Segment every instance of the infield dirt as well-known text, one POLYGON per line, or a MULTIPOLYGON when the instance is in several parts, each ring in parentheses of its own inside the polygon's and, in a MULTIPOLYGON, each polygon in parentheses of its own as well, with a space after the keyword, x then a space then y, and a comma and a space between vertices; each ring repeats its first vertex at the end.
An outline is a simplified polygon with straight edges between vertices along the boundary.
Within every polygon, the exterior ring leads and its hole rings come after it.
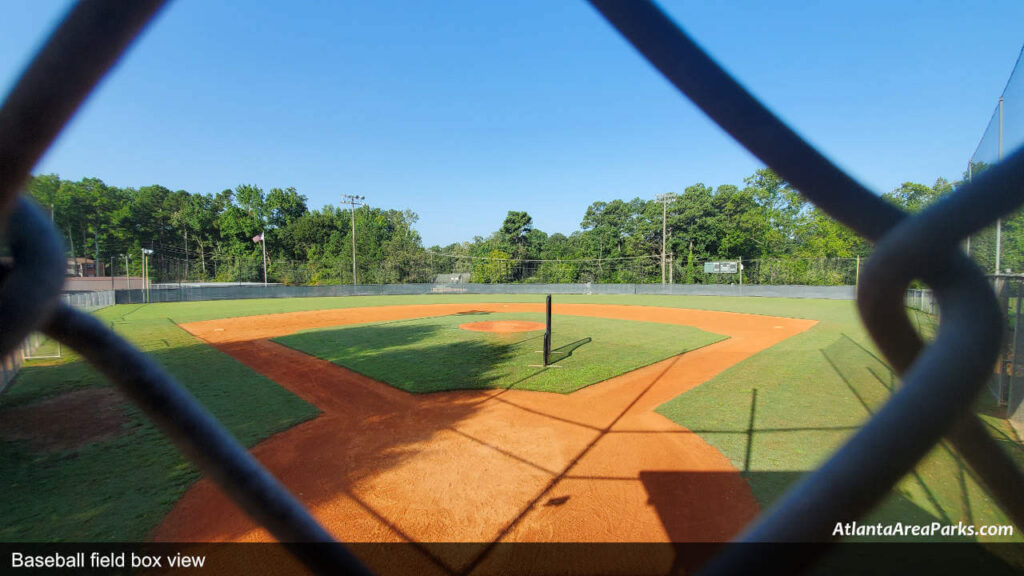
MULTIPOLYGON (((654 412, 655 408, 746 358, 815 325, 815 321, 711 311, 619 305, 556 304, 553 313, 685 325, 728 336, 726 340, 657 363, 566 395, 501 389, 412 395, 267 339, 306 329, 473 312, 543 312, 543 304, 477 303, 338 309, 184 323, 183 328, 322 409, 321 416, 270 438, 252 451, 312 512, 335 537, 344 542, 725 542, 757 514, 758 504, 740 474, 723 455, 696 435, 654 412)), ((232 504, 211 481, 203 479, 188 491, 153 534, 155 540, 180 542, 267 541, 273 538, 232 504)), ((429 571, 504 571, 500 555, 483 546, 444 555, 422 545, 407 565, 429 571)), ((651 558, 650 572, 670 568, 673 559, 651 558)))

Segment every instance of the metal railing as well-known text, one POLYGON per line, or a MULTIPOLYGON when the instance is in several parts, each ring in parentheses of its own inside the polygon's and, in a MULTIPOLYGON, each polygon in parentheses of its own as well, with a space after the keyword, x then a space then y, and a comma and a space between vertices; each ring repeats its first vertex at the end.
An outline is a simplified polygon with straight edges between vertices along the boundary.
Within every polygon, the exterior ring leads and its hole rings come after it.
MULTIPOLYGON (((861 271, 858 305, 868 331, 905 383, 886 405, 824 465, 806 476, 739 537, 738 542, 820 542, 836 522, 857 519, 885 497, 896 482, 945 436, 949 437, 1013 521, 1024 527, 1024 477, 980 425, 969 406, 991 373, 1002 340, 1002 317, 989 282, 960 249, 961 240, 1017 207, 1024 199, 1024 152, 1012 153, 938 204, 912 217, 879 199, 822 156, 773 115, 714 62, 654 5, 647 1, 591 0, 593 4, 659 71, 733 137, 823 210, 877 244, 873 257, 861 271), (944 320, 934 341, 926 348, 904 313, 905 290, 913 279, 921 279, 933 289, 944 320)), ((79 352, 149 416, 193 461, 245 510, 282 542, 331 542, 329 534, 187 392, 152 361, 93 318, 58 302, 65 266, 58 236, 37 208, 16 194, 34 165, 93 87, 164 3, 160 0, 85 0, 74 7, 37 56, 0 108, 0 213, 13 261, 0 273, 0 356, 14 349, 31 331, 40 329, 79 352)), ((707 575, 796 571, 812 563, 821 546, 799 555, 773 554, 760 547, 729 546, 702 569, 707 575)), ((316 573, 364 573, 364 568, 343 546, 318 548, 290 547, 316 573)))

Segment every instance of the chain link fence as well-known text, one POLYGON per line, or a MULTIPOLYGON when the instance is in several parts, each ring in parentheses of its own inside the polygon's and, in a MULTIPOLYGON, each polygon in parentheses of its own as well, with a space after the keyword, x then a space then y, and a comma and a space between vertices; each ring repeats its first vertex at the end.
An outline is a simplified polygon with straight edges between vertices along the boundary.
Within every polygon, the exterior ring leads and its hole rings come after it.
MULTIPOLYGON (((436 283, 525 284, 659 284, 663 283, 712 285, 717 284, 833 286, 856 286, 865 258, 827 258, 791 257, 759 259, 682 260, 667 256, 663 270, 660 255, 617 258, 557 260, 477 257, 436 253, 425 251, 396 260, 374 261, 357 259, 356 284, 413 284, 436 283), (737 264, 728 272, 711 272, 708 265, 722 262, 737 264)), ((204 259, 205 266, 195 259, 157 252, 150 257, 150 277, 153 284, 222 283, 262 283, 264 279, 262 255, 215 256, 204 259)), ((304 261, 268 258, 266 277, 268 283, 312 286, 353 284, 351 257, 326 257, 321 259, 304 261)))
MULTIPOLYGON (((1024 356, 1024 337, 1019 335, 1018 327, 1024 322, 1024 275, 991 275, 989 279, 1005 319, 998 359, 994 365, 987 381, 988 391, 1019 434, 1024 435, 1024 356)), ((911 289, 906 292, 905 303, 906 307, 924 314, 928 317, 927 335, 932 336, 938 323, 939 306, 931 289, 911 289)))
POLYGON ((989 390, 1000 406, 1004 408, 1006 417, 1012 424, 1019 434, 1024 435, 1024 372, 1024 336, 1019 335, 1019 327, 1024 326, 1024 311, 1022 307, 1024 296, 1024 276, 997 275, 992 277, 993 288, 1006 318, 999 358, 989 382, 989 390))
MULTIPOLYGON (((26 360, 60 358, 62 354, 62 348, 60 342, 52 339, 39 332, 32 332, 17 348, 0 359, 0 393, 11 383, 26 360)), ((115 304, 115 291, 109 291, 65 293, 61 295, 61 299, 65 304, 82 311, 92 312, 115 304)))
POLYGON ((665 284, 596 284, 592 283, 522 284, 433 283, 336 285, 318 286, 289 286, 278 284, 263 285, 259 283, 221 284, 185 283, 154 285, 148 290, 116 290, 116 304, 124 304, 277 298, 453 294, 498 294, 502 295, 531 294, 628 295, 670 295, 740 297, 810 298, 818 299, 852 300, 856 297, 854 288, 849 286, 781 286, 722 284, 665 284))
MULTIPOLYGON (((965 178, 970 181, 987 171, 1024 143, 1024 49, 1021 50, 1014 68, 987 124, 983 135, 969 161, 965 178)), ((1024 273, 1024 210, 1016 210, 999 218, 996 222, 969 236, 964 243, 964 247, 974 261, 988 274, 1024 273)))
MULTIPOLYGON (((991 376, 1006 335, 999 301, 981 273, 960 249, 962 243, 1001 216, 1016 211, 1024 199, 1024 150, 1008 154, 945 200, 917 215, 903 213, 857 183, 798 136, 733 79, 656 6, 645 1, 591 0, 591 4, 663 75, 723 129, 820 208, 877 245, 871 261, 859 275, 858 306, 869 333, 904 384, 842 447, 817 469, 804 476, 735 539, 747 546, 727 546, 702 568, 702 574, 796 573, 809 567, 826 549, 822 545, 797 551, 775 543, 832 541, 836 523, 858 519, 891 494, 892 487, 946 436, 1000 506, 1018 526, 1024 525, 1024 475, 985 429, 964 398, 973 398, 991 376), (934 341, 924 343, 905 317, 906 287, 916 278, 932 287, 944 321, 934 341)), ((11 92, 0 109, 0 215, 4 221, 13 264, 0 263, 0 355, 12 352, 36 329, 72 347, 107 377, 219 486, 316 574, 367 573, 346 547, 330 546, 311 551, 296 542, 334 542, 329 533, 181 386, 158 365, 95 319, 58 300, 66 265, 57 234, 40 210, 17 196, 18 188, 74 112, 162 4, 159 0, 85 0, 76 4, 11 92)), ((397 262, 383 266, 397 273, 405 263, 397 262)), ((1020 297, 1004 288, 1007 303, 1020 297)))

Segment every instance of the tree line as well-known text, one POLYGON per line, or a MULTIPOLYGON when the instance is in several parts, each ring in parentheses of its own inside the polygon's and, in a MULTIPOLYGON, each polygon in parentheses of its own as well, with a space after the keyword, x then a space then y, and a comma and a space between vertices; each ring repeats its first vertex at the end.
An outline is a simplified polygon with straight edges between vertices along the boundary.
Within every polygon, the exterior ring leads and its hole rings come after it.
MULTIPOLYGON (((872 245, 805 200, 772 170, 762 169, 745 179, 742 186, 693 184, 666 198, 599 201, 587 206, 577 230, 568 235, 538 230, 527 212, 511 210, 492 234, 445 246, 425 246, 414 226, 419 218, 412 211, 363 206, 354 208, 329 205, 310 210, 307 198, 292 187, 264 189, 247 183, 215 194, 174 190, 158 185, 119 189, 95 178, 67 181, 53 174, 35 176, 28 182, 27 193, 46 209, 52 210, 54 225, 65 238, 69 257, 87 257, 132 274, 140 273, 142 247, 155 251, 149 272, 154 281, 261 281, 262 256, 252 237, 264 232, 271 281, 299 284, 328 284, 352 282, 352 222, 354 218, 358 281, 362 283, 431 282, 441 274, 465 273, 475 282, 659 282, 662 245, 673 258, 676 282, 722 281, 702 276, 701 262, 712 260, 776 261, 807 266, 812 260, 867 257, 872 245)), ((940 178, 931 186, 908 182, 882 196, 905 210, 916 212, 953 191, 958 184, 940 178)), ((1004 231, 1011 247, 1024 238, 1020 218, 1010 218, 1004 231)), ((850 283, 842 278, 824 275, 805 283, 850 283)))

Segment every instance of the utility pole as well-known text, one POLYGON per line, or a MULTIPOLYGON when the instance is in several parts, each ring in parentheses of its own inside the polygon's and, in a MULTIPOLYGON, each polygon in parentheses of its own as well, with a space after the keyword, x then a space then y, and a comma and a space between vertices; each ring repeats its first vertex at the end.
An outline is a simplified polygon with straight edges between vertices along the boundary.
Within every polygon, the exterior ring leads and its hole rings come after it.
POLYGON ((342 194, 342 204, 347 203, 351 205, 351 226, 352 248, 352 278, 353 287, 357 286, 356 251, 356 237, 354 217, 356 205, 364 205, 365 196, 342 194))
POLYGON ((666 284, 666 246, 667 230, 666 226, 667 216, 667 204, 676 198, 676 194, 670 192, 658 195, 655 200, 663 204, 663 230, 662 239, 661 262, 661 280, 662 284, 666 284))

